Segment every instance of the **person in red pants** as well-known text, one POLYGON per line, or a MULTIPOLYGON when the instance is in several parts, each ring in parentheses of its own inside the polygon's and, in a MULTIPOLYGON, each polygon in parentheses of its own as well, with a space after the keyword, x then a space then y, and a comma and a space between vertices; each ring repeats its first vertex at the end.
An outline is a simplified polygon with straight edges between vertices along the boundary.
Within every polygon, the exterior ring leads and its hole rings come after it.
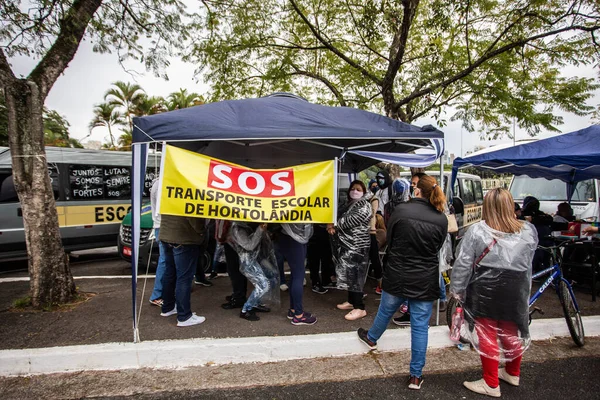
POLYGON ((499 379, 513 386, 520 386, 520 366, 523 353, 530 344, 528 306, 531 284, 532 262, 538 242, 536 229, 531 223, 517 220, 515 216, 513 197, 506 189, 497 188, 488 192, 483 201, 482 221, 472 225, 462 239, 453 268, 450 293, 462 303, 465 317, 466 331, 473 346, 480 354, 483 372, 483 378, 476 381, 463 383, 466 388, 474 392, 494 397, 501 397, 499 379), (501 362, 505 362, 505 368, 499 368, 501 362))

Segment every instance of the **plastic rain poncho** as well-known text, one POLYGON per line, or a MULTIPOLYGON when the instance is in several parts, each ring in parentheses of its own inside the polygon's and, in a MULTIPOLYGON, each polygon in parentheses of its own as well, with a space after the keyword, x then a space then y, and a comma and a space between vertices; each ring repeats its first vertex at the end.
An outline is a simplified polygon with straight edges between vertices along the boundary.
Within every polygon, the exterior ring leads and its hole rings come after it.
POLYGON ((313 224, 296 223, 298 224, 282 224, 281 227, 285 234, 289 236, 297 242, 301 244, 307 244, 309 240, 313 234, 313 224))
POLYGON ((344 208, 338 220, 335 233, 332 237, 332 251, 336 270, 337 280, 337 286, 339 289, 362 293, 366 277, 368 264, 368 256, 370 245, 370 240, 369 227, 372 211, 371 205, 367 199, 364 197, 356 201, 350 201, 344 208))
POLYGON ((253 284, 254 288, 246 304, 253 307, 259 304, 266 303, 277 307, 280 303, 279 276, 273 245, 269 236, 268 232, 259 225, 242 222, 233 222, 231 228, 229 240, 239 256, 240 264, 240 272, 253 284))
POLYGON ((529 308, 528 303, 531 287, 532 261, 538 242, 535 228, 529 223, 525 222, 520 232, 512 234, 497 231, 489 227, 483 220, 469 227, 458 248, 452 272, 450 291, 452 295, 462 302, 465 319, 461 331, 461 336, 468 338, 476 350, 483 356, 501 361, 511 361, 523 354, 530 344, 529 325, 529 308), (489 252, 484 255, 485 248, 489 248, 489 252))

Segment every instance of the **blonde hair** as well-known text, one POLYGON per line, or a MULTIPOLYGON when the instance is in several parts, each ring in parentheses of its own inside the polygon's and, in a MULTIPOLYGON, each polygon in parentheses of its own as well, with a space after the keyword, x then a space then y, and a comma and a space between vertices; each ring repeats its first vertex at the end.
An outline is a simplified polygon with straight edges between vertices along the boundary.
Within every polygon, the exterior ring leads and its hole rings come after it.
POLYGON ((514 208, 514 201, 509 191, 502 188, 496 188, 489 191, 484 198, 483 206, 482 218, 490 228, 507 233, 516 233, 521 231, 523 224, 523 222, 516 219, 514 208))
POLYGON ((444 212, 446 202, 446 198, 443 192, 440 187, 439 187, 435 178, 428 175, 423 175, 425 176, 421 176, 416 186, 421 190, 422 197, 426 199, 440 212, 444 212))

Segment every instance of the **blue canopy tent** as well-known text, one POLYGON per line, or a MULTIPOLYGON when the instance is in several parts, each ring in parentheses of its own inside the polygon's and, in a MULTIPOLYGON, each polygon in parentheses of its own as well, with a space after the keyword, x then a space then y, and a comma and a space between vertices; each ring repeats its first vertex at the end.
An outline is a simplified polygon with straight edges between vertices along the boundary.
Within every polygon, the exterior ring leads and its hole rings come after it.
POLYGON ((134 124, 132 145, 133 155, 132 182, 132 265, 133 277, 132 281, 134 321, 134 341, 138 341, 136 313, 136 280, 138 256, 141 197, 149 142, 163 142, 210 156, 253 168, 277 168, 338 158, 341 164, 339 170, 347 172, 357 172, 379 162, 383 157, 406 166, 420 166, 429 165, 444 153, 443 133, 432 126, 418 127, 359 109, 318 105, 291 94, 280 93, 262 98, 224 101, 133 119, 134 124), (405 154, 424 149, 425 154, 405 154))
POLYGON ((600 177, 600 126, 594 125, 585 129, 504 149, 469 157, 454 159, 452 171, 452 187, 453 189, 457 173, 460 168, 473 167, 479 169, 492 170, 498 173, 510 173, 516 175, 526 175, 533 178, 558 179, 567 183, 567 192, 568 200, 572 197, 576 182, 600 177))

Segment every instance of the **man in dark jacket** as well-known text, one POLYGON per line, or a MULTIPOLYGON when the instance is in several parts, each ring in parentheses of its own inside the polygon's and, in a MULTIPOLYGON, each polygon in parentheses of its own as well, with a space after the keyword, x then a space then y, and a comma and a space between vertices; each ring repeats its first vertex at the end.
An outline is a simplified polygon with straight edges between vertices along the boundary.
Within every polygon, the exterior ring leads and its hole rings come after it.
POLYGON ((163 286, 163 302, 161 315, 166 317, 177 314, 178 326, 182 327, 200 324, 205 321, 205 317, 199 316, 191 312, 191 306, 190 302, 192 281, 196 270, 199 257, 205 245, 205 220, 200 218, 194 218, 166 215, 162 214, 161 218, 160 241, 166 244, 167 251, 165 255, 166 267, 162 280, 163 286))

